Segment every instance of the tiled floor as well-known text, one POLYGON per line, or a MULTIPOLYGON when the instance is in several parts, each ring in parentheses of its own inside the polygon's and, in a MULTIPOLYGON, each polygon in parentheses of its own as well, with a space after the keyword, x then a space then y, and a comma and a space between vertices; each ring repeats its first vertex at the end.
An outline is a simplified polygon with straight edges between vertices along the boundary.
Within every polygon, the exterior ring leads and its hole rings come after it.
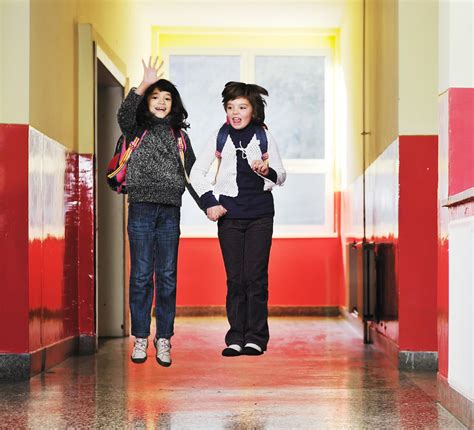
POLYGON ((363 344, 360 336, 345 320, 338 318, 274 318, 270 320, 271 339, 268 350, 263 356, 223 358, 220 354, 227 325, 225 318, 178 318, 175 327, 176 334, 172 341, 173 365, 169 368, 159 367, 154 358, 154 348, 150 347, 147 363, 137 365, 130 362, 131 339, 116 339, 105 341, 96 356, 72 358, 26 383, 0 383, 0 428, 64 429, 72 428, 241 429, 458 429, 465 428, 436 402, 436 374, 401 374, 382 354, 363 344))

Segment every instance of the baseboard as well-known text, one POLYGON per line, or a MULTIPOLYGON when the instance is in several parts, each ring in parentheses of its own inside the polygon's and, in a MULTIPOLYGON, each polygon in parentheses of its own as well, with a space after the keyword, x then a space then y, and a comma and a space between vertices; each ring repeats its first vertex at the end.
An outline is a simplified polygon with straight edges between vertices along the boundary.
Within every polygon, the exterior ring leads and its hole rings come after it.
POLYGON ((438 369, 438 352, 422 351, 399 351, 398 356, 398 369, 405 371, 425 371, 436 372, 438 369))
POLYGON ((469 429, 474 429, 474 402, 464 396, 450 386, 446 378, 438 373, 438 395, 441 405, 445 408, 467 427, 469 429))
MULTIPOLYGON (((339 307, 335 306, 269 306, 269 316, 322 316, 331 317, 340 315, 339 307)), ((226 316, 226 310, 225 306, 178 306, 176 314, 178 316, 190 316, 197 317, 206 316, 226 316)))
POLYGON ((96 353, 98 348, 97 340, 97 336, 95 335, 79 335, 78 355, 92 355, 96 353))
POLYGON ((335 317, 340 316, 340 311, 338 306, 269 306, 269 316, 305 316, 328 317, 335 317))
POLYGON ((392 340, 377 331, 374 326, 370 326, 370 337, 374 346, 385 353, 385 354, 398 369, 404 371, 430 371, 434 372, 438 370, 438 353, 429 351, 400 351, 398 345, 392 340))
POLYGON ((96 351, 95 346, 95 336, 72 336, 40 349, 27 353, 16 353, 0 354, 0 380, 13 381, 17 381, 26 380, 35 375, 53 367, 72 356, 82 352, 93 353, 96 351))
POLYGON ((76 355, 78 348, 78 337, 72 336, 35 351, 29 353, 30 357, 30 376, 33 376, 50 368, 58 364, 71 356, 76 355))
POLYGON ((386 336, 383 335, 377 331, 375 327, 371 325, 369 328, 370 336, 371 341, 374 347, 383 352, 392 363, 395 367, 399 368, 399 349, 397 344, 386 336))
MULTIPOLYGON (((176 311, 176 316, 181 317, 196 317, 217 316, 226 316, 226 310, 225 306, 177 306, 176 311)), ((155 312, 153 310, 153 315, 155 312)))
POLYGON ((354 330, 363 337, 364 329, 363 323, 361 319, 352 313, 348 312, 346 308, 344 307, 339 307, 339 311, 341 316, 345 319, 354 330))
POLYGON ((31 363, 30 354, 25 353, 17 354, 8 353, 6 354, 1 353, 0 356, 0 381, 19 381, 26 380, 30 378, 30 365, 31 363))
MULTIPOLYGON (((387 358, 400 370, 405 371, 438 371, 438 353, 429 351, 400 351, 398 345, 393 341, 376 330, 375 326, 370 325, 369 330, 371 342, 374 347, 384 353, 387 358)), ((341 309, 342 316, 358 331, 362 333, 364 329, 361 318, 356 318, 345 310, 341 309)))

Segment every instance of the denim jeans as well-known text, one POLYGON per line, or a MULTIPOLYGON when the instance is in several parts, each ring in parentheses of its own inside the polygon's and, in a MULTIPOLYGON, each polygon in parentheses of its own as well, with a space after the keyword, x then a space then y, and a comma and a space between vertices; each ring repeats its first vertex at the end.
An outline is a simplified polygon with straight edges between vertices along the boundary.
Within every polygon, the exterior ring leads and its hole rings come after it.
POLYGON ((227 277, 226 311, 230 328, 226 335, 225 339, 226 345, 235 344, 243 346, 247 343, 254 343, 266 350, 269 338, 268 315, 268 268, 273 229, 273 218, 246 219, 221 219, 218 223, 218 234, 227 277))
POLYGON ((156 337, 170 339, 174 332, 174 322, 176 311, 177 260, 180 231, 180 207, 143 202, 143 203, 129 203, 128 232, 130 247, 130 259, 131 263, 130 276, 130 292, 129 299, 132 325, 131 332, 135 337, 146 337, 150 336, 151 310, 154 292, 155 294, 156 330, 156 337))

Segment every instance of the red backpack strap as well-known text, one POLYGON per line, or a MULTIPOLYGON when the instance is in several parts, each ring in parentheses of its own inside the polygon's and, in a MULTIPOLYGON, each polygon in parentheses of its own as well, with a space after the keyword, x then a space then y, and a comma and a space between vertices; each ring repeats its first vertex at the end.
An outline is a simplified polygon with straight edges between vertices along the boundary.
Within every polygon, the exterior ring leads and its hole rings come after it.
POLYGON ((186 152, 187 148, 186 142, 185 135, 181 129, 179 131, 181 139, 180 143, 178 143, 179 149, 181 151, 186 152))
POLYGON ((171 128, 172 133, 177 142, 178 149, 180 161, 181 161, 185 177, 187 183, 190 183, 190 181, 186 171, 185 162, 185 158, 184 154, 187 148, 186 143, 185 135, 183 131, 179 128, 179 137, 177 137, 173 129, 171 128))

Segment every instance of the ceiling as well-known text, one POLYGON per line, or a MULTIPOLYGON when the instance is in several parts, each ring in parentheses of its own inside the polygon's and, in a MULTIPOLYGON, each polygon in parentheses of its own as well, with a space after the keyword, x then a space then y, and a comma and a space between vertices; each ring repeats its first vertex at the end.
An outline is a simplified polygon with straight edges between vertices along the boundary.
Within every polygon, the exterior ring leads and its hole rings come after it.
POLYGON ((148 24, 163 27, 173 27, 234 28, 313 29, 340 28, 346 0, 264 0, 172 0, 140 0, 136 5, 142 17, 148 24))

